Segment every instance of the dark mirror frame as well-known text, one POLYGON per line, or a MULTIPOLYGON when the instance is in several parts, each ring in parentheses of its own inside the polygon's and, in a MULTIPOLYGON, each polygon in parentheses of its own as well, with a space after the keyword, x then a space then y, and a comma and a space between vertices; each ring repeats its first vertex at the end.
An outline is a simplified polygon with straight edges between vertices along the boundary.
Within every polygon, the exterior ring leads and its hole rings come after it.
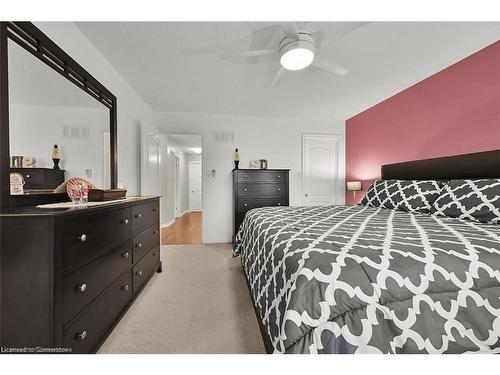
POLYGON ((13 41, 105 106, 110 110, 110 123, 109 127, 110 133, 110 185, 112 189, 117 188, 117 99, 111 92, 65 52, 53 41, 34 25, 30 22, 0 22, 0 187, 1 191, 0 198, 0 208, 40 204, 61 201, 65 194, 22 195, 10 196, 10 161, 9 138, 9 108, 8 67, 8 39, 13 41))

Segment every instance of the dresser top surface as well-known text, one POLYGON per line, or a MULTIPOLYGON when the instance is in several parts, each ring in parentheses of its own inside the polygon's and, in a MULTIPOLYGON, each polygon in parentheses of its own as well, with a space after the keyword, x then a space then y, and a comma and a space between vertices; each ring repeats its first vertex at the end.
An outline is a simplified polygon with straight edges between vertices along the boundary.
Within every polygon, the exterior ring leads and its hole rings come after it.
POLYGON ((240 171, 243 172, 247 173, 248 172, 288 172, 291 170, 289 169, 260 169, 256 168, 254 169, 233 169, 233 173, 240 171))
POLYGON ((9 208, 4 208, 0 213, 0 217, 13 217, 36 216, 51 216, 76 215, 80 213, 84 213, 96 212, 108 209, 119 208, 123 208, 143 203, 147 203, 149 201, 153 201, 159 198, 159 196, 141 196, 139 197, 129 197, 133 199, 128 199, 118 202, 110 202, 105 204, 94 206, 75 205, 67 208, 42 208, 34 206, 24 206, 9 208))
POLYGON ((65 172, 65 170, 63 169, 57 169, 41 167, 10 167, 10 169, 15 170, 27 170, 40 171, 38 170, 46 171, 65 172))

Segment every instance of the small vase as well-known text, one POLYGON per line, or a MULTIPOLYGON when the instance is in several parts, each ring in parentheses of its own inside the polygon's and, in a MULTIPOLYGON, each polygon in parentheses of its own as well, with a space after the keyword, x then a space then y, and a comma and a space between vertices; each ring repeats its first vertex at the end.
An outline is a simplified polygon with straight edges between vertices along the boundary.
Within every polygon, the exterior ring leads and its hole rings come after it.
POLYGON ((238 170, 239 168, 239 160, 235 160, 234 162, 235 164, 235 168, 233 169, 238 170))
POLYGON ((54 158, 52 159, 54 164, 53 169, 58 170, 60 170, 59 163, 60 159, 56 159, 54 158))

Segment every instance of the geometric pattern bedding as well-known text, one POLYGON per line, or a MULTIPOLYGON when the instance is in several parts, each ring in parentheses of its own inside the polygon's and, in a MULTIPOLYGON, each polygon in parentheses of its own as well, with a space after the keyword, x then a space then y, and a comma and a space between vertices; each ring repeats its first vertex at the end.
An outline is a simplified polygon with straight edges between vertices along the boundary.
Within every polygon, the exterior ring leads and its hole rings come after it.
POLYGON ((433 215, 453 217, 491 223, 500 223, 500 179, 482 179, 478 180, 453 180, 448 182, 444 187, 439 197, 434 203, 431 211, 433 215))
POLYGON ((270 207, 251 210, 247 213, 236 237, 235 256, 239 255, 259 315, 277 353, 427 353, 500 352, 500 225, 482 223, 358 205, 354 206, 288 207, 270 207))
POLYGON ((438 181, 414 180, 376 180, 373 181, 361 203, 368 206, 398 209, 409 212, 414 212, 429 213, 432 205, 439 195, 441 190, 441 185, 438 181))

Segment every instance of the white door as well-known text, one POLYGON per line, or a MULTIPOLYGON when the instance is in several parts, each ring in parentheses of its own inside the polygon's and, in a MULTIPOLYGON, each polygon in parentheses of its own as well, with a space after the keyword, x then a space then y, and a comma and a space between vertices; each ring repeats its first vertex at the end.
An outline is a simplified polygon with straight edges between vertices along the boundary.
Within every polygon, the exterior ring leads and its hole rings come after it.
POLYGON ((189 162, 189 211, 202 211, 202 167, 201 162, 189 162))
POLYGON ((331 135, 303 135, 303 153, 302 157, 303 167, 303 205, 325 205, 340 204, 338 190, 339 192, 339 167, 338 163, 339 155, 339 136, 331 135))
POLYGON ((160 149, 159 134, 158 130, 146 122, 141 122, 141 195, 160 195, 159 177, 160 165, 160 149))
POLYGON ((178 155, 174 155, 173 160, 173 185, 174 191, 173 195, 174 199, 174 213, 175 217, 179 217, 180 215, 180 203, 181 205, 180 196, 180 169, 179 165, 180 163, 178 155))

